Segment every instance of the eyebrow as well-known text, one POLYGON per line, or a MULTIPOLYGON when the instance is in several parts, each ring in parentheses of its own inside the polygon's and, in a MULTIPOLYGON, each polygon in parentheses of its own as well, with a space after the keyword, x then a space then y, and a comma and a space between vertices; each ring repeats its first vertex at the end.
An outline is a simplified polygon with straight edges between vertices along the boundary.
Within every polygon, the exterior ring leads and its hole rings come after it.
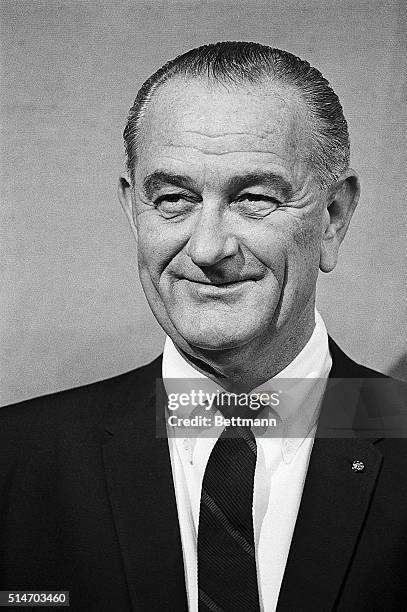
MULTIPOLYGON (((272 172, 262 171, 232 176, 228 183, 228 188, 236 192, 254 185, 265 185, 279 191, 285 199, 289 200, 293 193, 293 188, 289 181, 288 181, 281 176, 272 172)), ((157 170, 146 176, 143 182, 143 189, 150 200, 155 192, 166 185, 170 185, 194 191, 194 182, 191 177, 161 170, 157 170)))
POLYGON ((265 185, 274 189, 281 193, 284 198, 289 200, 293 193, 293 188, 289 181, 279 175, 272 172, 264 171, 260 171, 241 175, 237 175, 231 178, 229 185, 233 190, 238 191, 251 186, 258 185, 265 185))
POLYGON ((148 198, 150 199, 156 191, 166 185, 171 185, 192 190, 193 188, 193 179, 187 176, 181 175, 166 171, 157 170, 146 176, 143 182, 143 188, 148 198))

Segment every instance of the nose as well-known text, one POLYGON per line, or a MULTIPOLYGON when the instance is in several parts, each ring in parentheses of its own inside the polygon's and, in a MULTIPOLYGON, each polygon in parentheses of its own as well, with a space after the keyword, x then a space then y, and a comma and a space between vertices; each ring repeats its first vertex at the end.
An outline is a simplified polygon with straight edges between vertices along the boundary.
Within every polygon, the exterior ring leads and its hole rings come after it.
POLYGON ((227 223, 224 213, 220 207, 203 205, 187 245, 187 253, 194 263, 200 267, 207 267, 212 266, 221 261, 237 254, 239 249, 238 240, 227 223))

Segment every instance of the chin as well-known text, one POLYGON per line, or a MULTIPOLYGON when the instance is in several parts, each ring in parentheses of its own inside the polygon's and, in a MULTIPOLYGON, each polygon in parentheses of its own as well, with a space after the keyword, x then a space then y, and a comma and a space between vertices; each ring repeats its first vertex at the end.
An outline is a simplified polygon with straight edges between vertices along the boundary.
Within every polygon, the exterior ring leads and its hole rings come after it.
POLYGON ((195 347, 202 350, 215 351, 227 350, 240 347, 246 344, 256 336, 255 330, 249 329, 240 330, 235 328, 227 330, 227 326, 219 326, 210 321, 202 325, 197 324, 189 326, 182 324, 176 326, 177 332, 190 347, 195 347))

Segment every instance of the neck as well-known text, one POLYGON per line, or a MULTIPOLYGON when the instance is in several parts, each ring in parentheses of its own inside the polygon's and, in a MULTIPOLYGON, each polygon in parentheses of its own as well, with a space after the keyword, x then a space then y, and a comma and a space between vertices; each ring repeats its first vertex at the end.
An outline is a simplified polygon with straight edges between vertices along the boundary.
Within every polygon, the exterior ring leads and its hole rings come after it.
POLYGON ((299 318, 296 325, 288 330, 283 327, 279 330, 274 330, 268 334, 255 339, 243 346, 230 349, 217 351, 200 349, 189 347, 187 352, 177 347, 177 349, 190 364, 202 373, 230 392, 241 393, 248 392, 275 376, 291 363, 304 347, 310 338, 315 326, 314 311, 312 314, 299 318))

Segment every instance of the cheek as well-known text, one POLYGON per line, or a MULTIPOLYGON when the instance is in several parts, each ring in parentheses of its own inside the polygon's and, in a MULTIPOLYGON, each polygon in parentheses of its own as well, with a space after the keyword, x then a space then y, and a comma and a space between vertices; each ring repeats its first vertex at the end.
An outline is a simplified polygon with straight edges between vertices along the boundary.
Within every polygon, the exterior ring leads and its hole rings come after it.
POLYGON ((311 267, 317 258, 319 262, 319 232, 317 227, 310 223, 302 224, 293 232, 289 247, 290 255, 298 260, 302 267, 311 267))
POLYGON ((284 282, 296 284, 308 283, 317 276, 319 265, 319 250, 320 232, 317 218, 304 220, 283 213, 274 217, 273 224, 261 231, 252 232, 249 249, 273 274, 280 283, 284 282))
POLYGON ((310 220, 298 226, 292 234, 291 239, 287 247, 287 285, 291 285, 291 291, 297 295, 314 289, 318 275, 320 256, 320 233, 318 224, 316 218, 314 221, 310 220))
POLYGON ((163 271, 167 268, 182 249, 185 243, 188 239, 188 234, 186 228, 182 228, 174 224, 162 223, 160 219, 152 215, 145 219, 141 219, 138 225, 138 257, 139 269, 148 272, 153 281, 157 284, 163 271))
POLYGON ((299 234, 299 228, 288 222, 291 220, 280 217, 279 219, 275 218, 272 223, 252 228, 252 231, 247 231, 244 241, 252 254, 264 265, 268 268, 279 281, 284 277, 286 267, 290 259, 293 258, 300 249, 301 237, 299 234))

